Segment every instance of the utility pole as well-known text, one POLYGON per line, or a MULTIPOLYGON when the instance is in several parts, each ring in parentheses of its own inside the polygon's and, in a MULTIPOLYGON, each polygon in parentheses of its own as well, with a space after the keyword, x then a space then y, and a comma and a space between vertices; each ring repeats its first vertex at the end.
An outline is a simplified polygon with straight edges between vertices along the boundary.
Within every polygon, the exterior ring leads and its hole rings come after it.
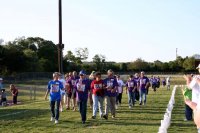
POLYGON ((58 64, 59 72, 62 73, 63 73, 63 54, 64 44, 62 44, 62 0, 58 0, 58 4, 59 14, 59 42, 57 46, 58 50, 58 64))

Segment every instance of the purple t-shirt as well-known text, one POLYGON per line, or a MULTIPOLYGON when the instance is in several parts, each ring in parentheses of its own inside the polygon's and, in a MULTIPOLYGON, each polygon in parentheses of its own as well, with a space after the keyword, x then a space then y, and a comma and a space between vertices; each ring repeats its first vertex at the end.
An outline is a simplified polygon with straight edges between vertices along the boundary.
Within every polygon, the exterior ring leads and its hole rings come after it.
POLYGON ((136 85, 135 86, 136 83, 133 79, 132 80, 128 80, 126 84, 127 88, 128 86, 128 91, 131 92, 132 92, 134 88, 136 85))
MULTIPOLYGON (((117 87, 118 85, 117 80, 113 77, 109 77, 105 79, 104 78, 104 83, 105 87, 111 86, 112 88, 113 89, 117 87)), ((117 92, 111 92, 111 90, 105 90, 105 92, 106 96, 113 97, 115 97, 117 94, 117 92)))
POLYGON ((77 101, 84 101, 88 99, 88 92, 90 89, 90 84, 89 79, 86 79, 86 78, 82 80, 81 79, 77 80, 75 88, 76 89, 77 101), (81 89, 81 91, 78 91, 77 88, 78 87, 82 88, 81 89), (81 81, 81 85, 80 83, 81 81))
POLYGON ((148 78, 144 76, 143 79, 141 76, 139 79, 139 89, 143 90, 145 89, 147 88, 145 88, 147 84, 149 81, 149 79, 148 78))
POLYGON ((157 79, 156 78, 152 78, 151 82, 152 84, 153 85, 157 85, 157 79))

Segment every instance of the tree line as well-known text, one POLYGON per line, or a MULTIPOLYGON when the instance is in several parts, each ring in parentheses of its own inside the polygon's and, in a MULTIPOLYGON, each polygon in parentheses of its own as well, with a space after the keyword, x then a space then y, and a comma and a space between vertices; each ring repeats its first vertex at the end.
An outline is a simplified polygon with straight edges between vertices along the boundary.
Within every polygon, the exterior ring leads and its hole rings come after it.
MULTIPOLYGON (((51 41, 38 37, 32 37, 26 38, 23 37, 15 39, 14 41, 5 42, 7 43, 3 44, 1 39, 0 43, 0 75, 6 75, 15 74, 23 72, 52 72, 58 70, 58 62, 57 45, 51 41)), ((191 72, 195 71, 195 61, 194 57, 187 57, 183 58, 179 55, 175 61, 164 62, 157 60, 153 62, 148 62, 140 58, 136 59, 135 61, 122 63, 110 62, 106 61, 106 57, 100 54, 96 54, 91 62, 86 62, 87 58, 88 58, 89 52, 88 48, 77 48, 74 53, 71 51, 67 51, 66 55, 63 56, 63 71, 66 72, 72 71, 74 70, 79 71, 80 69, 84 69, 89 72, 96 70, 104 72, 109 69, 113 69, 116 72, 127 72, 136 71, 159 72, 191 72)))

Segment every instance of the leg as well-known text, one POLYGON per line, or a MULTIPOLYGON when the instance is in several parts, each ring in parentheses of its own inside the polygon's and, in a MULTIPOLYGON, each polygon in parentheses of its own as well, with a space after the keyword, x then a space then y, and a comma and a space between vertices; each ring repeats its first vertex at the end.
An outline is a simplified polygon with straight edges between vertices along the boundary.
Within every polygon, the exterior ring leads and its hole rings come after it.
POLYGON ((82 123, 85 123, 86 119, 87 105, 87 100, 83 100, 85 101, 80 102, 81 108, 80 108, 81 110, 80 113, 81 111, 82 123))
POLYGON ((100 96, 98 96, 99 108, 99 112, 101 118, 103 115, 103 102, 104 98, 100 96))
POLYGON ((105 99, 105 115, 109 116, 108 115, 108 114, 110 106, 110 97, 106 96, 105 99))
POLYGON ((141 106, 142 103, 142 90, 140 88, 139 93, 139 100, 141 106))
POLYGON ((56 107, 55 111, 56 109, 55 119, 58 120, 59 118, 59 110, 60 104, 60 100, 57 100, 56 103, 56 107))
POLYGON ((51 115, 54 119, 55 117, 55 101, 50 101, 50 105, 51 115))
POLYGON ((110 104, 111 102, 110 107, 112 117, 115 117, 116 111, 115 107, 116 101, 116 97, 110 97, 110 104))
POLYGON ((143 90, 144 103, 145 106, 146 102, 146 97, 147 93, 145 92, 148 90, 143 90))
POLYGON ((132 92, 128 91, 128 102, 129 108, 131 105, 131 93, 132 92))
POLYGON ((119 103, 121 106, 122 97, 122 93, 119 93, 119 103))
POLYGON ((187 120, 192 120, 192 110, 189 106, 185 104, 185 116, 187 120))
POLYGON ((135 101, 136 99, 135 94, 136 92, 134 90, 133 95, 133 105, 135 105, 135 101))
POLYGON ((92 96, 93 102, 93 116, 97 116, 96 115, 98 108, 98 96, 97 96, 93 94, 92 96))

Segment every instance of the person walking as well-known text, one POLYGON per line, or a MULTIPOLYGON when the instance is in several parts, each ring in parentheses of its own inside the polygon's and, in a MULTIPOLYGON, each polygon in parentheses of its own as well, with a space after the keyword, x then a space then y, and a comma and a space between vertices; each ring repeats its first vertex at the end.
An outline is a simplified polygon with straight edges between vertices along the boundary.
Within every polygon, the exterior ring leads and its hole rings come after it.
POLYGON ((94 79, 91 84, 91 88, 93 103, 93 112, 92 119, 95 119, 96 117, 96 116, 98 109, 98 104, 99 106, 99 110, 100 118, 104 117, 103 116, 103 108, 104 94, 104 90, 103 85, 104 83, 102 79, 101 78, 101 73, 99 72, 98 71, 95 75, 96 79, 95 77, 95 81, 94 79))
POLYGON ((79 111, 81 115, 82 124, 85 124, 86 121, 87 107, 88 93, 90 88, 90 84, 89 79, 86 78, 86 72, 83 70, 82 69, 79 73, 80 78, 79 79, 76 84, 77 101, 78 105, 79 111))
POLYGON ((112 117, 113 118, 115 118, 116 114, 116 110, 115 106, 116 102, 117 89, 118 85, 116 78, 114 78, 114 74, 112 70, 111 69, 107 71, 107 76, 109 76, 105 79, 104 80, 104 85, 106 89, 105 90, 105 115, 103 117, 106 119, 108 119, 108 113, 110 109, 112 117))
POLYGON ((59 119, 59 112, 61 97, 61 90, 65 89, 64 88, 62 82, 61 82, 57 79, 59 78, 59 74, 58 72, 54 72, 53 75, 53 80, 50 80, 48 84, 47 90, 45 96, 45 100, 47 100, 48 93, 49 94, 50 94, 49 98, 50 102, 51 118, 50 121, 54 121, 55 119, 55 124, 57 124, 59 119), (55 107, 56 104, 56 109, 55 107))
POLYGON ((145 105, 147 100, 146 94, 147 96, 147 90, 149 86, 149 79, 143 74, 146 74, 142 71, 140 75, 139 82, 139 92, 140 96, 139 103, 140 101, 139 105, 145 105))
POLYGON ((126 84, 126 94, 128 94, 128 103, 130 110, 135 104, 135 93, 136 87, 133 77, 133 75, 129 75, 129 79, 126 84))

